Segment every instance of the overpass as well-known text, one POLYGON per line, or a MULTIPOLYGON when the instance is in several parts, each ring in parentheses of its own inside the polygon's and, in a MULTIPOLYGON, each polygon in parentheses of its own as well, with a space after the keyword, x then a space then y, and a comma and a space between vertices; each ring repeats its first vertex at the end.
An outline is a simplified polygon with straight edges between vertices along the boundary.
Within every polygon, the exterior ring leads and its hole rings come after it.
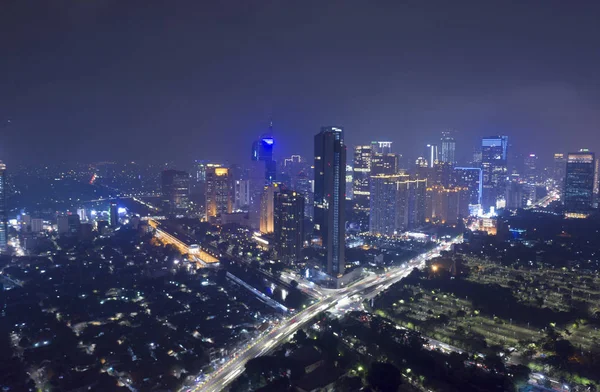
POLYGON ((219 259, 215 256, 200 248, 200 246, 196 244, 190 244, 186 241, 178 238, 176 233, 169 232, 158 220, 149 217, 148 223, 155 231, 155 236, 164 244, 170 244, 174 246, 183 254, 189 254, 191 260, 195 261, 198 267, 205 267, 211 264, 215 264, 219 262, 219 259))

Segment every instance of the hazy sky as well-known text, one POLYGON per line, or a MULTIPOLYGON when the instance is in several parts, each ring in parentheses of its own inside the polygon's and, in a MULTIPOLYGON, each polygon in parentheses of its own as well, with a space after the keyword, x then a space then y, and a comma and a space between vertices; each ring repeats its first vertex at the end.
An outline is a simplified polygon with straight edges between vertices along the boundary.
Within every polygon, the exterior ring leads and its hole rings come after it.
POLYGON ((507 134, 519 150, 549 156, 552 152, 571 150, 584 146, 600 151, 600 1, 413 1, 243 0, 235 1, 71 0, 1 0, 0 9, 0 158, 8 162, 43 162, 56 159, 81 160, 131 159, 158 160, 227 159, 241 163, 249 159, 251 142, 274 118, 277 155, 299 153, 312 157, 312 140, 321 125, 342 125, 346 130, 346 142, 350 146, 379 138, 395 141, 397 151, 418 156, 426 143, 438 140, 440 131, 449 128, 457 130, 460 156, 470 155, 480 136, 499 133, 507 134))

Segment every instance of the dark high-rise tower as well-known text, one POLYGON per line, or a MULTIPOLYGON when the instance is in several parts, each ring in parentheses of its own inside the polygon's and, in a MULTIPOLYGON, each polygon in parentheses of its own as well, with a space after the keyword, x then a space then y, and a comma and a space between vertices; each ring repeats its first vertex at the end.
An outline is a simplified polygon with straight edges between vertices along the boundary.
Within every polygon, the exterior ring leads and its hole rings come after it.
POLYGON ((508 171, 507 166, 507 158, 508 136, 495 136, 482 138, 482 159, 481 163, 483 179, 482 193, 482 205, 484 212, 489 212, 491 207, 501 207, 505 200, 508 171))
POLYGON ((284 190, 275 194, 274 213, 274 225, 275 247, 278 257, 289 263, 294 263, 301 260, 304 237, 303 231, 304 215, 304 204, 305 200, 304 196, 294 191, 288 190, 284 190))
POLYGON ((566 170, 566 177, 564 193, 564 198, 565 210, 568 216, 584 216, 588 214, 593 206, 594 175, 595 169, 595 154, 586 150, 580 150, 579 152, 569 153, 567 157, 566 170))
POLYGON ((370 205, 369 199, 370 197, 370 187, 371 165, 373 150, 372 145, 363 145, 354 147, 354 160, 353 164, 354 178, 354 188, 353 211, 360 213, 365 213, 369 211, 370 205))
POLYGON ((315 233, 320 237, 327 256, 327 273, 334 278, 343 275, 345 264, 345 206, 346 150, 343 140, 343 129, 336 127, 323 127, 314 139, 314 171, 315 175, 314 194, 314 215, 315 233))
POLYGON ((170 214, 181 214, 188 208, 189 202, 190 177, 187 172, 174 170, 166 170, 162 172, 161 179, 163 203, 165 204, 170 214))
POLYGON ((8 244, 8 217, 7 198, 6 175, 6 165, 0 161, 0 253, 5 252, 8 244))
POLYGON ((118 225, 118 207, 116 202, 110 202, 109 209, 109 226, 113 228, 117 227, 118 225))
POLYGON ((443 131, 440 143, 441 148, 440 149, 440 162, 455 164, 456 160, 455 157, 456 143, 455 138, 451 136, 451 132, 447 131, 443 131))

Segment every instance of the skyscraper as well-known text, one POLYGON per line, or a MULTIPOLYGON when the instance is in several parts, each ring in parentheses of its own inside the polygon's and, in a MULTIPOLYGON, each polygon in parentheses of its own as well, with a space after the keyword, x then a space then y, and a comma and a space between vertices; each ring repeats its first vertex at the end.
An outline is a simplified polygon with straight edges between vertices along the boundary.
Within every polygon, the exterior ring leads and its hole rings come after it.
POLYGON ((426 219, 426 197, 427 179, 411 179, 405 174, 397 183, 398 190, 396 211, 397 215, 397 224, 399 230, 411 229, 423 224, 426 219))
POLYGON ((388 141, 372 141, 371 144, 372 153, 375 154, 387 154, 392 153, 392 142, 388 141))
POLYGON ((187 172, 175 170, 164 170, 161 175, 162 192, 163 202, 170 214, 182 214, 189 207, 189 187, 190 179, 187 172))
POLYGON ((279 258, 283 261, 290 263, 295 263, 301 261, 304 238, 303 226, 304 220, 304 204, 305 200, 304 196, 294 191, 288 190, 283 190, 275 195, 274 229, 275 243, 275 249, 279 258))
POLYGON ((491 207, 500 208, 504 206, 508 172, 507 165, 507 158, 508 136, 493 136, 482 139, 482 159, 481 163, 483 179, 483 184, 482 205, 484 212, 488 212, 491 207))
POLYGON ((253 142, 251 160, 254 161, 261 161, 265 162, 265 168, 264 177, 267 182, 271 182, 275 180, 277 170, 276 163, 273 159, 274 138, 272 136, 272 123, 268 134, 264 134, 257 140, 253 142))
POLYGON ((113 228, 117 227, 118 225, 118 207, 116 202, 112 201, 109 206, 109 226, 113 228))
POLYGON ((8 216, 7 197, 6 174, 6 165, 0 161, 0 253, 6 251, 8 243, 8 216))
POLYGON ((438 148, 438 146, 433 144, 428 144, 426 147, 426 159, 427 159, 429 163, 429 167, 433 168, 434 164, 439 161, 438 148))
POLYGON ((280 190, 278 184, 274 183, 269 185, 265 187, 261 196, 260 221, 260 231, 266 234, 273 233, 274 229, 274 212, 275 196, 280 190))
POLYGON ((216 217, 223 214, 232 212, 232 206, 231 183, 229 169, 224 167, 212 167, 207 170, 206 181, 206 216, 207 220, 212 217, 216 217))
MULTIPOLYGON (((304 204, 304 217, 307 218, 312 219, 314 214, 314 193, 313 189, 314 181, 310 179, 309 174, 304 170, 298 174, 295 184, 295 188, 299 193, 303 195, 305 201, 304 204)), ((311 171, 312 174, 312 168, 311 171)))
POLYGON ((379 174, 371 177, 370 207, 369 222, 369 229, 371 234, 378 235, 392 236, 397 233, 398 226, 396 209, 397 203, 397 195, 398 193, 397 186, 398 181, 406 175, 391 175, 379 174))
POLYGON ((564 193, 564 203, 567 216, 576 217, 580 217, 585 216, 589 213, 593 206, 594 177, 595 175, 595 154, 586 150, 580 150, 579 152, 569 153, 567 157, 566 172, 566 177, 564 193))
POLYGON ((336 127, 323 127, 314 139, 314 171, 315 175, 314 194, 314 221, 315 233, 322 239, 322 244, 326 251, 327 263, 327 273, 334 278, 343 275, 345 266, 345 191, 346 147, 343 141, 343 129, 336 127))
POLYGON ((240 210, 244 208, 248 208, 250 201, 250 180, 235 180, 234 189, 234 210, 240 210))
POLYGON ((553 157, 552 174, 553 179, 558 188, 562 193, 564 188, 566 172, 566 159, 565 154, 561 153, 555 153, 553 157))
POLYGON ((450 131, 444 131, 441 138, 440 143, 441 147, 440 152, 440 162, 443 162, 452 164, 456 163, 455 153, 456 147, 456 142, 450 131))
POLYGON ((460 187, 467 188, 469 207, 472 215, 477 214, 481 206, 482 184, 482 169, 478 167, 454 167, 454 183, 460 187))
POLYGON ((353 210, 356 212, 368 212, 370 207, 369 203, 370 191, 371 160, 373 154, 371 145, 362 145, 354 147, 354 162, 353 171, 354 169, 353 210))
POLYGON ((380 175, 378 174, 391 175, 398 174, 399 168, 399 158, 397 154, 393 153, 374 153, 371 159, 371 175, 380 175))
POLYGON ((538 198, 536 194, 536 188, 538 181, 538 158, 536 154, 531 153, 526 155, 524 159, 523 175, 522 178, 525 181, 524 188, 526 200, 526 203, 531 204, 535 202, 538 198))

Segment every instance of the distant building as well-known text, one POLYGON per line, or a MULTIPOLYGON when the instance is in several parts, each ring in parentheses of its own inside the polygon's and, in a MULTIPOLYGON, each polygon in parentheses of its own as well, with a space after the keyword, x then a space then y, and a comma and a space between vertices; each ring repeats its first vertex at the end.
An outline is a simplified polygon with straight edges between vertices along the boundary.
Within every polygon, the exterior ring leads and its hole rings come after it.
POLYGON ((552 170, 552 177, 555 183, 558 187, 562 194, 563 190, 564 192, 564 188, 566 173, 566 159, 565 154, 561 153, 555 153, 553 157, 552 170))
POLYGON ((567 157, 566 172, 566 177, 564 193, 564 203, 567 216, 576 217, 586 216, 593 207, 594 196, 595 160, 595 154, 586 150, 580 150, 579 152, 569 153, 567 157))
POLYGON ((400 230, 412 229, 425 223, 426 219, 426 197, 427 179, 410 179, 409 176, 403 176, 398 182, 398 195, 396 211, 398 215, 397 221, 400 230))
POLYGON ((79 234, 80 228, 80 220, 78 215, 73 214, 69 215, 62 215, 57 217, 57 230, 60 235, 75 236, 79 234))
POLYGON ((450 187, 453 182, 454 167, 453 163, 440 161, 435 163, 433 167, 433 181, 429 181, 429 185, 440 185, 444 187, 450 187))
POLYGON ((310 179, 309 174, 303 171, 297 175, 294 189, 304 196, 305 201, 304 206, 304 217, 312 220, 314 215, 314 181, 310 179))
POLYGON ((206 186, 206 217, 208 221, 211 218, 217 217, 222 214, 231 213, 233 208, 233 202, 231 192, 231 183, 229 169, 224 167, 214 167, 207 169, 206 186))
POLYGON ((260 222, 260 232, 264 234, 268 234, 273 233, 274 229, 274 216, 275 200, 275 196, 280 190, 278 184, 274 183, 266 186, 262 194, 261 199, 260 222))
POLYGON ((314 174, 315 181, 314 190, 314 222, 315 234, 319 236, 326 251, 327 263, 327 272, 330 277, 336 278, 344 275, 345 265, 345 182, 346 158, 346 147, 343 140, 343 129, 336 127, 323 127, 314 139, 314 174))
POLYGON ((441 185, 434 185, 427 188, 427 200, 426 211, 427 221, 453 225, 458 223, 463 218, 469 216, 469 195, 468 188, 458 187, 447 188, 441 185))
POLYGON ((170 214, 178 215, 184 213, 189 206, 190 177, 187 172, 175 170, 164 170, 161 176, 162 194, 163 202, 170 214))
POLYGON ((482 186, 482 169, 478 167, 454 167, 454 182, 456 186, 467 188, 469 204, 472 210, 478 211, 481 204, 482 186))
POLYGON ((399 168, 399 158, 398 154, 392 153, 374 153, 371 159, 371 174, 372 176, 381 174, 386 175, 393 175, 398 174, 399 168))
POLYGON ((433 144, 428 144, 426 147, 426 154, 425 156, 428 161, 429 165, 429 167, 433 168, 435 163, 439 161, 439 153, 438 146, 433 144))
POLYGON ((444 131, 441 138, 440 143, 441 148, 440 149, 440 154, 439 158, 440 162, 449 163, 453 165, 456 163, 456 158, 455 154, 456 148, 456 142, 450 131, 444 131))
POLYGON ((118 211, 118 207, 116 202, 110 202, 109 209, 109 225, 112 229, 118 226, 119 220, 118 211))
POLYGON ((240 210, 244 208, 248 208, 250 204, 250 180, 235 180, 234 191, 234 210, 240 210))
POLYGON ((274 229, 275 245, 275 249, 279 258, 284 261, 290 263, 296 263, 301 261, 304 238, 303 224, 304 222, 304 207, 305 201, 304 196, 294 191, 288 190, 284 190, 275 195, 274 229))
POLYGON ((401 175, 390 175, 380 174, 371 176, 370 206, 369 225, 369 230, 371 234, 378 235, 392 236, 396 234, 399 227, 397 210, 398 188, 398 181, 407 176, 401 175))
POLYGON ((354 173, 353 180, 353 210, 356 212, 361 212, 365 213, 369 211, 370 205, 369 199, 370 197, 370 187, 371 165, 373 152, 372 145, 363 145, 354 147, 354 152, 353 169, 354 173))
POLYGON ((371 149, 373 154, 387 154, 392 153, 392 143, 394 142, 388 141, 374 141, 372 142, 371 143, 371 149))
POLYGON ((8 244, 8 217, 7 194, 6 169, 6 165, 0 161, 0 253, 5 252, 7 248, 8 244))
POLYGON ((85 208, 80 208, 78 209, 77 210, 77 214, 80 218, 80 221, 83 222, 87 221, 87 214, 85 208))
POLYGON ((491 207, 497 208, 501 208, 505 206, 505 197, 508 175, 507 160, 508 136, 493 136, 491 137, 486 137, 482 139, 481 164, 483 178, 482 195, 482 205, 484 212, 488 212, 491 207))
POLYGON ((31 232, 35 233, 39 233, 43 231, 43 220, 39 218, 32 218, 31 221, 31 232))
POLYGON ((273 157, 274 138, 272 136, 272 122, 268 133, 263 135, 257 140, 253 142, 252 146, 251 161, 261 161, 265 163, 264 179, 269 183, 276 180, 276 174, 277 170, 276 163, 273 157))

